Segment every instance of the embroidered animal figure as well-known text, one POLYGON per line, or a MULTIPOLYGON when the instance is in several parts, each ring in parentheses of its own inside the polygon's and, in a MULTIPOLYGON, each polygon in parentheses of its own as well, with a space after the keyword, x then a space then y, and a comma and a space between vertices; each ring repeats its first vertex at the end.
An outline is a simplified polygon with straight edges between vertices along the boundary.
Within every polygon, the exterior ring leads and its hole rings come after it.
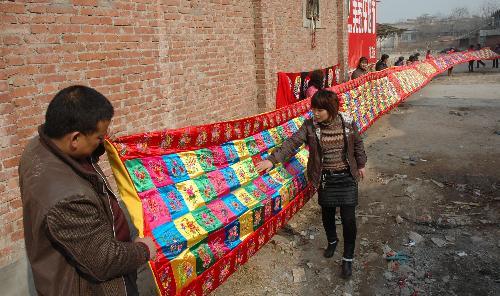
POLYGON ((260 211, 256 211, 254 217, 255 215, 254 220, 254 226, 256 226, 260 224, 261 220, 261 213, 260 211))
POLYGON ((160 275, 160 281, 162 285, 163 289, 168 290, 170 286, 172 279, 169 274, 170 272, 170 268, 166 268, 160 275))
POLYGON ((148 146, 147 141, 142 141, 144 142, 138 142, 136 145, 137 150, 141 152, 145 152, 146 151, 148 146))
POLYGON ((205 280, 202 285, 203 295, 207 295, 212 289, 213 285, 213 272, 205 278, 205 280))
POLYGON ((235 224, 234 226, 230 228, 228 236, 228 240, 231 241, 232 241, 236 240, 239 235, 238 232, 238 228, 235 224))
POLYGON ((172 142, 173 138, 171 135, 165 134, 162 138, 160 144, 160 148, 164 149, 168 149, 170 146, 172 142))
POLYGON ((206 154, 201 154, 200 157, 200 162, 207 167, 212 167, 213 165, 213 161, 212 157, 206 154))
POLYGON ((212 216, 207 214, 208 213, 203 213, 202 212, 201 217, 205 224, 210 225, 214 224, 215 222, 215 221, 212 216))
POLYGON ((236 211, 240 211, 241 209, 241 208, 240 204, 235 201, 232 201, 231 204, 236 211))
POLYGON ((228 274, 230 269, 230 261, 228 261, 224 264, 223 265, 222 270, 220 272, 219 276, 219 280, 220 282, 224 281, 224 280, 228 274))
POLYGON ((155 199, 151 198, 150 198, 148 199, 147 199, 146 203, 148 210, 151 215, 149 220, 152 222, 158 219, 158 214, 160 214, 160 209, 161 209, 159 204, 155 199))
POLYGON ((183 165, 179 164, 177 160, 173 160, 172 163, 171 175, 175 177, 177 177, 185 174, 185 167, 184 169, 183 165))
POLYGON ((136 169, 134 172, 134 174, 137 178, 138 179, 142 182, 145 178, 146 176, 145 172, 144 172, 141 170, 136 169))
POLYGON ((164 173, 164 169, 162 165, 159 162, 151 161, 149 163, 150 168, 152 169, 154 178, 158 181, 163 181, 165 178, 164 173))
POLYGON ((220 128, 217 126, 215 126, 212 131, 212 136, 211 134, 212 140, 212 142, 217 142, 219 140, 220 134, 220 128))
POLYGON ((181 252, 183 245, 182 247, 182 242, 181 242, 175 237, 173 237, 169 239, 173 242, 172 243, 169 248, 171 253, 176 254, 180 253, 180 250, 181 252))
POLYGON ((173 193, 172 191, 168 193, 167 198, 169 202, 170 207, 173 211, 177 211, 181 209, 183 207, 181 201, 180 202, 174 192, 173 193))
POLYGON ((196 198, 196 193, 195 195, 194 189, 192 185, 190 185, 186 188, 186 192, 188 195, 189 200, 192 201, 196 198))
POLYGON ((223 242, 222 244, 221 239, 217 239, 215 240, 214 240, 211 246, 212 250, 215 254, 217 258, 219 258, 223 256, 225 254, 223 242))

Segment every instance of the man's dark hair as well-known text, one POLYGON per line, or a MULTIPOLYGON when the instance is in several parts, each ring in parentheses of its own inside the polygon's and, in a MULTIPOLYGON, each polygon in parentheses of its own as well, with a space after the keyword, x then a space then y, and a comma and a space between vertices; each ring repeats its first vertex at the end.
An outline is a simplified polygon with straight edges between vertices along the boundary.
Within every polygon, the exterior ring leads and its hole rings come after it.
POLYGON ((384 53, 381 57, 382 62, 383 61, 389 58, 389 55, 385 54, 384 53))
POLYGON ((58 139, 69 133, 77 131, 85 134, 89 134, 96 131, 98 122, 111 120, 114 114, 114 110, 109 100, 103 95, 94 89, 84 86, 76 85, 65 88, 58 92, 49 104, 45 117, 44 132, 49 138, 58 139))
POLYGON ((360 57, 358 64, 359 67, 359 63, 360 64, 364 61, 368 63, 368 59, 366 57, 362 56, 363 57, 360 57))
POLYGON ((311 108, 322 109, 326 110, 330 117, 334 117, 338 114, 339 106, 339 101, 336 93, 325 89, 321 89, 316 92, 313 96, 311 100, 311 108))

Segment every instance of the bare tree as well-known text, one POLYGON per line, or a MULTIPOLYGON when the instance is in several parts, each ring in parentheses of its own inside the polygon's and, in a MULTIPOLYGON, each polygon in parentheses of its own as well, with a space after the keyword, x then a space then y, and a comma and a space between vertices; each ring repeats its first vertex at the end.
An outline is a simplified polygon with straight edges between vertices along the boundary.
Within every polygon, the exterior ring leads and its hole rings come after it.
POLYGON ((481 17, 486 18, 490 18, 494 12, 500 9, 500 1, 496 0, 484 0, 479 9, 481 17))
POLYGON ((467 7, 457 7, 453 9, 450 15, 450 18, 458 20, 459 19, 467 18, 470 17, 470 13, 467 7))

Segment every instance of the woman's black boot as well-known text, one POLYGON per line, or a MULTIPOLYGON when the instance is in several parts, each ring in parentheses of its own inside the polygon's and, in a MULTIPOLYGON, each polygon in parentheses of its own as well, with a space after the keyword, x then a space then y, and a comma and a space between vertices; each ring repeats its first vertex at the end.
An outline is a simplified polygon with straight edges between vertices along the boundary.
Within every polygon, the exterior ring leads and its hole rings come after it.
POLYGON ((333 257, 334 254, 337 246, 337 241, 333 241, 335 242, 329 242, 327 247, 324 252, 324 257, 329 258, 333 257))
POLYGON ((352 275, 352 260, 354 259, 347 259, 343 258, 342 261, 341 274, 342 278, 347 279, 351 277, 352 275))
POLYGON ((352 262, 354 257, 355 243, 345 242, 344 245, 344 252, 342 260, 342 268, 341 274, 342 278, 347 279, 351 277, 352 275, 352 262))

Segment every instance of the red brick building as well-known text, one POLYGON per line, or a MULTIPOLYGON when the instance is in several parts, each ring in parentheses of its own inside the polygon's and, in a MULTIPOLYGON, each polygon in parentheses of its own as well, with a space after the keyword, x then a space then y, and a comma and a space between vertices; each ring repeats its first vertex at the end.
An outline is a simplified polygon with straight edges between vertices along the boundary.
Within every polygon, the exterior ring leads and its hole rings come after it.
POLYGON ((215 0, 207 1, 195 0, 133 1, 77 0, 35 1, 1 1, 0 6, 0 39, 2 45, 0 63, 0 268, 15 264, 24 254, 21 201, 19 196, 17 168, 19 157, 27 140, 35 135, 37 126, 42 123, 47 104, 57 91, 72 84, 83 84, 96 88, 111 100, 117 112, 111 127, 118 135, 233 119, 272 110, 274 106, 278 71, 297 72, 322 68, 339 63, 344 73, 347 50, 347 12, 346 1, 332 1, 320 0, 320 20, 316 35, 316 47, 311 49, 311 32, 304 15, 305 0, 299 1, 215 0))

